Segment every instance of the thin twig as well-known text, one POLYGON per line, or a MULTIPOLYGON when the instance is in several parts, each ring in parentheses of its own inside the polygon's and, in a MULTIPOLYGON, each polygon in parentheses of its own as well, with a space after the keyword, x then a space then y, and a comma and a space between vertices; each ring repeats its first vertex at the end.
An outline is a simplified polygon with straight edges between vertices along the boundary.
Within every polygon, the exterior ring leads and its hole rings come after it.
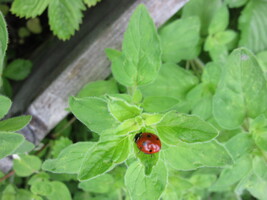
POLYGON ((1 182, 7 179, 12 176, 15 172, 16 171, 12 171, 10 172, 4 176, 5 177, 0 178, 0 182, 1 182))
POLYGON ((72 124, 76 121, 76 117, 72 117, 70 120, 69 122, 68 120, 68 122, 61 130, 54 134, 53 133, 53 137, 55 137, 56 138, 59 134, 60 136, 60 132, 61 133, 72 124))

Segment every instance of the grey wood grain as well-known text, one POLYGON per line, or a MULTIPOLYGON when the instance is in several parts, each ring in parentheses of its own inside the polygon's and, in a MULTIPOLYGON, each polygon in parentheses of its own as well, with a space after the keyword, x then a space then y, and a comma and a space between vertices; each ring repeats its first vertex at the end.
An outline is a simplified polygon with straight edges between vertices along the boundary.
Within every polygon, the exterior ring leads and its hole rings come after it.
MULTIPOLYGON (((67 45, 67 50, 58 49, 60 55, 56 56, 58 48, 64 48, 64 44, 61 44, 51 52, 46 53, 47 60, 41 65, 44 67, 57 65, 57 69, 52 73, 57 74, 60 70, 61 72, 57 77, 53 74, 52 78, 48 78, 49 82, 44 84, 43 89, 35 85, 39 78, 45 83, 44 74, 36 72, 38 74, 26 81, 26 85, 33 85, 35 90, 39 90, 40 94, 35 91, 33 96, 26 86, 15 99, 14 103, 15 105, 12 109, 13 114, 21 112, 26 105, 30 103, 25 112, 33 116, 33 120, 22 132, 29 141, 31 141, 37 145, 47 134, 58 123, 69 113, 65 110, 68 106, 68 100, 69 96, 74 95, 88 82, 107 78, 110 74, 109 62, 106 57, 104 52, 105 48, 111 48, 120 49, 124 31, 126 30, 128 21, 134 10, 140 3, 145 4, 149 11, 157 27, 161 25, 165 22, 185 4, 188 0, 170 0, 166 1, 160 0, 114 0, 108 2, 116 2, 117 4, 110 9, 106 8, 101 8, 104 10, 109 10, 105 13, 97 13, 102 16, 101 20, 97 19, 98 23, 93 26, 82 29, 82 36, 75 36, 80 39, 75 38, 67 45), (54 54, 51 61, 49 57, 54 54), (32 98, 37 95, 32 103, 32 98), (23 99, 22 103, 18 102, 23 99), (88 29, 90 30, 88 34, 88 29)), ((44 73, 48 74, 50 70, 46 69, 44 73)), ((51 69, 51 66, 47 68, 51 69)), ((1 160, 0 167, 1 169, 1 160)))

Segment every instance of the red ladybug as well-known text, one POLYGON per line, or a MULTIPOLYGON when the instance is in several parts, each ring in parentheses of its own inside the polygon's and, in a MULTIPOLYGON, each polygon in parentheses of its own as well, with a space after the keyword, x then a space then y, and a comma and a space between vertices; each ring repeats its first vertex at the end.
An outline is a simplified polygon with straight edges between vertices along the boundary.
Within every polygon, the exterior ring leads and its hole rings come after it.
POLYGON ((140 133, 135 136, 135 141, 138 148, 138 149, 146 154, 153 154, 159 152, 161 148, 161 142, 157 135, 150 133, 140 133))

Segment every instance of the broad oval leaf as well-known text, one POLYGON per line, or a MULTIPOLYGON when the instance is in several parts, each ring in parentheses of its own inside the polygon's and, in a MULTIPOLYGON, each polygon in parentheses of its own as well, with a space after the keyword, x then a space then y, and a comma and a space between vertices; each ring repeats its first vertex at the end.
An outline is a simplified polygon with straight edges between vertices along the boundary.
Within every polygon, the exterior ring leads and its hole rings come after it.
POLYGON ((122 162, 126 160, 128 156, 129 152, 130 143, 129 138, 128 136, 124 136, 118 138, 108 139, 98 142, 94 148, 87 151, 86 156, 85 154, 78 176, 78 180, 83 181, 88 180, 102 174, 107 171, 111 169, 114 165, 122 162))
POLYGON ((209 35, 210 35, 223 31, 227 28, 229 21, 229 12, 227 6, 223 6, 219 8, 212 19, 208 29, 209 35))
POLYGON ((85 97, 96 96, 98 97, 107 94, 114 94, 118 93, 118 87, 116 82, 112 79, 113 80, 101 80, 93 82, 91 82, 87 84, 81 89, 77 95, 77 97, 85 97))
POLYGON ((6 132, 0 132, 0 159, 5 157, 13 153, 25 140, 25 139, 21 134, 6 132))
POLYGON ((157 75, 161 65, 161 50, 159 38, 154 24, 147 10, 144 5, 140 5, 134 12, 130 20, 126 31, 124 35, 122 50, 122 54, 109 54, 112 61, 112 72, 116 80, 122 84, 126 86, 131 86, 144 85, 149 83, 153 81, 157 75))
POLYGON ((84 158, 87 152, 87 151, 91 151, 94 147, 95 143, 91 142, 80 142, 73 144, 62 150, 59 155, 56 159, 49 159, 44 162, 42 166, 42 169, 48 171, 56 173, 63 173, 74 174, 78 173, 81 166, 84 158))
POLYGON ((252 165, 251 158, 248 156, 244 156, 240 158, 229 168, 225 168, 221 173, 219 178, 218 179, 211 188, 212 191, 222 191, 226 190, 226 192, 229 188, 229 187, 233 185, 239 181, 249 173, 252 167, 252 165))
POLYGON ((263 73, 253 54, 245 48, 240 48, 233 51, 229 57, 226 63, 222 68, 222 72, 221 79, 218 85, 216 93, 213 99, 213 113, 215 118, 219 125, 227 129, 232 129, 236 128, 241 125, 246 117, 254 118, 267 110, 267 92, 266 81, 263 75, 263 73))
MULTIPOLYGON (((8 34, 7 30, 6 23, 2 14, 2 12, 0 12, 0 73, 2 73, 2 67, 5 55, 5 54, 7 48, 8 38, 8 34)), ((1 78, 0 77, 0 87, 2 84, 1 78)), ((0 119, 1 117, 1 112, 0 114, 0 119)), ((1 105, 0 108, 1 110, 1 105)))
POLYGON ((13 166, 14 170, 16 174, 17 175, 21 177, 25 177, 29 176, 33 173, 38 171, 41 167, 42 161, 36 156, 30 155, 26 155, 22 154, 20 155, 14 159, 13 166))
POLYGON ((24 79, 30 74, 32 67, 32 63, 30 60, 20 59, 16 59, 13 61, 5 68, 3 73, 4 77, 5 77, 12 80, 19 81, 24 79))
POLYGON ((54 181, 50 183, 52 190, 52 192, 46 196, 50 200, 60 200, 58 199, 71 200, 72 198, 70 192, 68 188, 64 183, 58 181, 54 181))
POLYGON ((218 11, 219 7, 220 9, 222 5, 222 1, 218 0, 191 0, 184 6, 182 14, 182 18, 190 17, 193 16, 198 16, 201 22, 201 35, 204 36, 208 34, 208 29, 213 18, 218 11))
POLYGON ((109 174, 104 174, 88 181, 86 181, 79 183, 78 187, 85 191, 90 192, 101 194, 102 193, 107 193, 111 188, 112 184, 114 184, 114 180, 112 176, 109 174))
POLYGON ((129 194, 132 200, 155 200, 159 199, 163 192, 166 186, 167 182, 167 171, 165 166, 163 162, 159 161, 157 165, 153 168, 152 172, 148 177, 145 173, 145 168, 139 162, 135 162, 130 165, 127 170, 125 176, 125 185, 129 192, 129 194))
POLYGON ((248 48, 250 49, 255 53, 257 53, 261 51, 266 50, 267 46, 267 42, 266 33, 265 29, 262 27, 266 27, 267 23, 267 17, 266 13, 267 7, 267 2, 263 0, 256 0, 254 1, 249 1, 248 3, 242 12, 238 22, 238 27, 241 32, 241 37, 239 42, 239 46, 243 46, 248 48))
POLYGON ((172 97, 156 96, 150 96, 143 99, 145 100, 143 101, 141 106, 143 107, 145 111, 153 113, 154 112, 162 112, 170 110, 173 107, 180 102, 176 99, 172 97))
POLYGON ((122 122, 128 119, 133 118, 141 114, 142 110, 142 109, 135 105, 132 105, 128 103, 122 99, 117 98, 109 97, 108 102, 108 109, 111 115, 117 120, 121 122, 122 122))
POLYGON ((229 152, 232 156, 234 160, 237 160, 244 155, 249 154, 254 149, 255 145, 255 144, 252 138, 252 135, 247 133, 241 133, 236 135, 226 142, 225 146, 228 150, 229 152))
POLYGON ((176 63, 182 60, 188 60, 196 58, 198 56, 200 49, 199 43, 200 39, 199 33, 200 29, 200 23, 199 18, 195 17, 190 17, 188 18, 180 19, 170 23, 162 28, 159 33, 161 41, 163 54, 162 55, 162 60, 165 62, 172 62, 176 63))
POLYGON ((18 154, 27 153, 34 149, 35 145, 32 143, 26 140, 24 140, 24 142, 13 152, 11 153, 14 154, 18 154))
POLYGON ((154 95, 160 96, 171 97, 177 99, 181 99, 185 97, 186 93, 198 83, 198 78, 195 76, 189 71, 188 71, 177 65, 172 63, 165 63, 167 64, 163 64, 155 81, 152 83, 148 85, 140 87, 140 89, 144 97, 151 96, 156 96, 154 95))
POLYGON ((168 144, 177 145, 179 146, 179 142, 181 141, 187 143, 207 142, 217 137, 218 133, 218 132, 213 126, 199 118, 195 116, 192 116, 184 114, 180 114, 173 112, 168 113, 170 114, 165 115, 161 122, 157 124, 157 128, 159 135, 162 140, 168 144))
POLYGON ((188 144, 180 142, 177 146, 173 146, 168 148, 164 151, 165 159, 171 166, 177 170, 191 170, 196 169, 202 167, 224 167, 228 166, 232 164, 232 159, 225 147, 216 141, 210 141, 212 142, 202 143, 188 144))
POLYGON ((93 97, 89 97, 79 98, 71 97, 69 101, 69 104, 71 112, 84 124, 91 130, 95 132, 100 134, 105 130, 115 127, 118 123, 110 114, 108 110, 108 107, 106 101, 100 98, 93 97))
POLYGON ((6 115, 10 108, 12 103, 10 99, 4 96, 0 95, 0 119, 4 117, 6 115))
POLYGON ((19 117, 10 118, 6 120, 0 121, 0 131, 13 132, 20 130, 26 126, 31 120, 32 117, 30 116, 17 116, 19 117))

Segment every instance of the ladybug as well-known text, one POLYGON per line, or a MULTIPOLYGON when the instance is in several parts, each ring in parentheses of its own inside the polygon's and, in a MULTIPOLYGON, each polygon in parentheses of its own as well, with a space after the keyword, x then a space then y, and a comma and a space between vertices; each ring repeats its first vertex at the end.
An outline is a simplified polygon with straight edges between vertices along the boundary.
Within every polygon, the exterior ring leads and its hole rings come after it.
POLYGON ((153 154, 159 152, 161 148, 161 142, 157 135, 150 133, 137 133, 135 137, 135 142, 139 150, 145 153, 146 154, 153 154))

